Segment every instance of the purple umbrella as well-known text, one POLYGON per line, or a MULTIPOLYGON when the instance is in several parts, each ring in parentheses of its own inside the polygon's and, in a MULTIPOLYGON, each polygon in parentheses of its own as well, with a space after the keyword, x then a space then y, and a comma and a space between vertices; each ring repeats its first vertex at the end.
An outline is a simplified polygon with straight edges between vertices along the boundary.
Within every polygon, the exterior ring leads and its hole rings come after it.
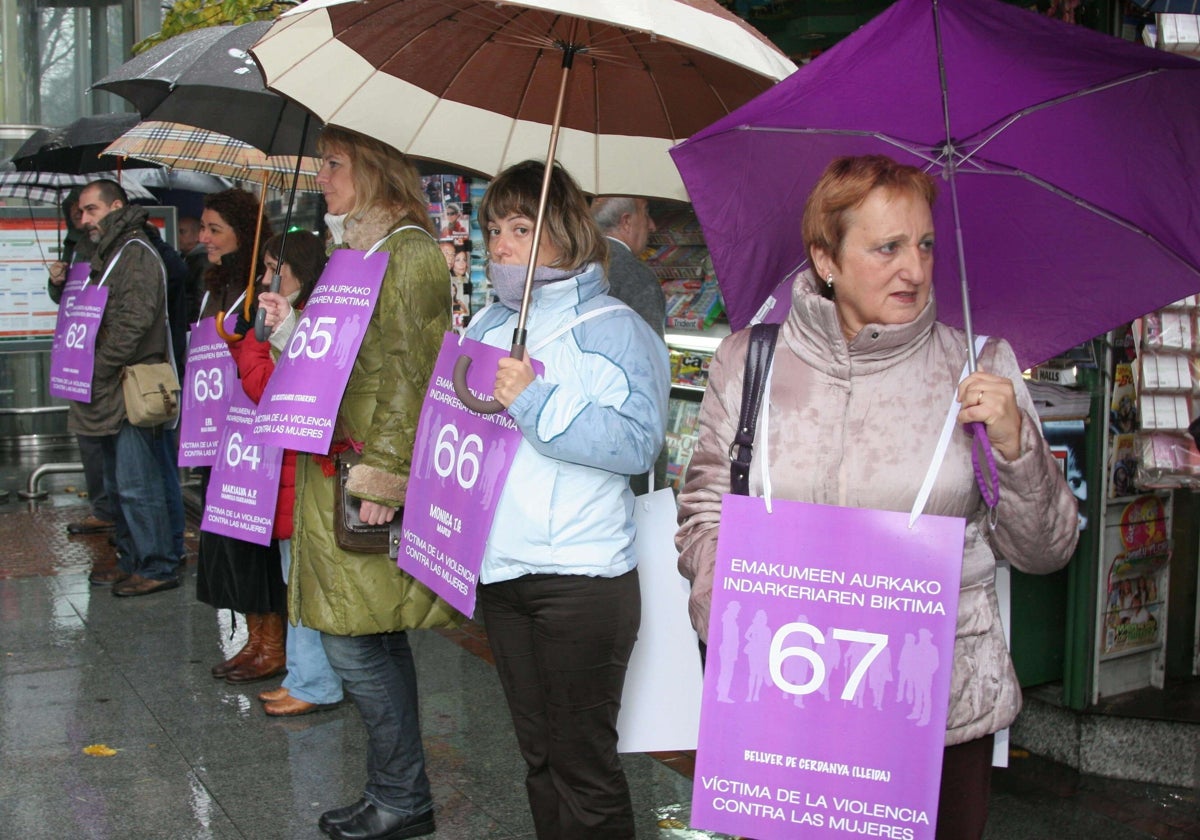
POLYGON ((1036 364, 1150 310, 1200 290, 1200 63, 1063 23, 993 0, 901 0, 824 55, 672 150, 705 233, 733 328, 742 328, 756 316, 781 321, 788 308, 790 279, 806 260, 798 230, 805 197, 826 165, 836 156, 880 153, 922 167, 943 181, 934 216, 940 244, 934 274, 940 320, 1010 340, 1022 365, 1036 364))

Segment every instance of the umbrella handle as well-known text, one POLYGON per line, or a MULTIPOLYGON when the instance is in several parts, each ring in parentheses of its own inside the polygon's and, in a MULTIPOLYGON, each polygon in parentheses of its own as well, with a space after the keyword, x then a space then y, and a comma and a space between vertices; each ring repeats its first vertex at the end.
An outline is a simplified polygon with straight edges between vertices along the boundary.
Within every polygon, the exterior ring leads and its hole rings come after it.
POLYGON ((1000 493, 999 480, 995 460, 985 424, 977 421, 967 424, 972 436, 972 461, 977 484, 989 511, 993 511, 998 503, 1000 493), (984 464, 981 464, 981 451, 984 464))
MULTIPOLYGON (((264 342, 268 341, 272 330, 266 325, 266 310, 260 306, 256 313, 254 325, 254 331, 256 339, 260 342, 264 342)), ((278 294, 280 286, 280 276, 279 272, 274 272, 270 285, 270 291, 278 294)))
MULTIPOLYGON (((466 376, 468 370, 472 363, 471 357, 465 354, 459 356, 456 361, 453 373, 453 385, 455 393, 468 409, 481 414, 495 414, 505 410, 505 406, 497 399, 481 400, 473 395, 467 385, 466 376)), ((510 354, 511 358, 522 359, 526 350, 523 342, 513 342, 510 354)))
POLYGON ((228 333, 224 327, 224 321, 226 317, 226 311, 222 310, 217 313, 214 326, 219 336, 228 343, 235 343, 243 340, 244 336, 234 333, 228 333))

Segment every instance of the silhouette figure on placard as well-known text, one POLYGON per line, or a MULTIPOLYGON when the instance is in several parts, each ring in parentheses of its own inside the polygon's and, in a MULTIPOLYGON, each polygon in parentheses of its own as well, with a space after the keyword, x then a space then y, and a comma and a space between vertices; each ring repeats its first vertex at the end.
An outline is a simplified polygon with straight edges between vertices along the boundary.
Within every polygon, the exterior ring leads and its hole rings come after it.
POLYGON ((771 630, 767 623, 767 616, 765 610, 760 609, 756 611, 752 624, 744 636, 747 642, 743 650, 747 655, 749 663, 749 672, 746 702, 758 702, 762 683, 769 681, 769 655, 771 640, 771 630))
POLYGON ((896 703, 904 702, 913 703, 913 689, 911 672, 912 666, 911 662, 915 645, 915 638, 913 634, 906 632, 904 644, 898 658, 897 671, 898 677, 897 682, 896 703))
POLYGON ((718 652, 719 665, 717 690, 719 702, 728 703, 735 702, 729 695, 738 655, 740 640, 739 626, 737 621, 741 606, 738 601, 731 601, 726 606, 721 618, 721 637, 718 652))
MULTIPOLYGON (((869 648, 866 644, 850 642, 844 656, 845 677, 847 681, 854 673, 856 668, 869 648)), ((863 697, 866 680, 861 678, 856 687, 854 695, 850 702, 857 708, 863 708, 863 697)))
MULTIPOLYGON (((781 674, 788 682, 797 687, 805 685, 812 676, 812 667, 809 661, 802 656, 794 655, 786 658, 781 666, 781 674)), ((788 647, 802 647, 813 649, 812 637, 805 633, 794 633, 789 636, 788 647)), ((791 697, 795 706, 799 708, 804 708, 804 695, 784 692, 785 698, 791 697)), ((798 623, 807 624, 807 617, 802 614, 797 617, 798 623)))
POLYGON ((914 698, 912 711, 906 718, 917 721, 916 725, 920 727, 926 726, 930 722, 932 678, 939 666, 939 654, 936 647, 932 644, 932 632, 923 628, 919 632, 919 641, 913 649, 910 672, 914 698))
MULTIPOLYGON (((418 429, 428 429, 427 436, 428 445, 424 446, 419 445, 414 448, 413 459, 411 466, 411 474, 422 479, 428 478, 429 471, 438 431, 441 427, 441 416, 440 412, 434 417, 432 426, 429 425, 436 403, 431 402, 424 405, 419 422, 418 429)), ((418 436, 417 443, 421 442, 422 437, 418 436)))
POLYGON ((491 507, 494 493, 497 489, 496 484, 498 476, 504 465, 507 441, 499 438, 490 449, 484 460, 481 490, 482 494, 482 504, 485 510, 491 507))
POLYGON ((893 680, 890 649, 886 645, 871 663, 868 669, 867 679, 872 695, 872 705, 877 710, 882 710, 887 684, 893 680))
POLYGON ((841 647, 838 641, 833 636, 834 629, 831 625, 825 632, 825 642, 821 648, 820 655, 825 667, 826 675, 819 688, 820 693, 827 703, 830 699, 830 687, 833 683, 833 676, 840 666, 841 656, 841 647))
POLYGON ((362 330, 360 316, 356 313, 346 319, 337 334, 335 341, 335 363, 339 369, 344 368, 348 362, 353 360, 356 350, 356 341, 362 330))

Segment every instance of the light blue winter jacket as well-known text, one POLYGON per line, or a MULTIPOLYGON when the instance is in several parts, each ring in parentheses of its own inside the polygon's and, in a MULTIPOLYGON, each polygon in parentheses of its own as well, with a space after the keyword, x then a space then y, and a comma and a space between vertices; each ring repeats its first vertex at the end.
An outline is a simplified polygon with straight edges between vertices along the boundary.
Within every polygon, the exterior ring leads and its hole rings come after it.
MULTIPOLYGON (((670 379, 668 358, 663 342, 638 314, 607 294, 608 283, 601 265, 595 262, 579 276, 536 288, 526 322, 530 357, 545 365, 545 372, 524 390, 508 410, 523 436, 499 502, 484 555, 480 579, 484 583, 500 582, 529 574, 578 574, 613 578, 634 569, 632 499, 626 476, 650 470, 664 441, 670 379), (577 324, 540 347, 542 342, 586 313, 607 307, 620 307, 577 324)), ((519 314, 496 303, 473 318, 466 335, 494 346, 509 348, 519 314)))

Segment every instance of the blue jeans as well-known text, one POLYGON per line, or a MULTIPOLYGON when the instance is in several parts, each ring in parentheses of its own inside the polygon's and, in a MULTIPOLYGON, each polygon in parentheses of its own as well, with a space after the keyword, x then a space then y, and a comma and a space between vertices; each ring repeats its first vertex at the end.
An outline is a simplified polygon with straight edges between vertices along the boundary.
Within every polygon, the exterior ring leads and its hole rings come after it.
POLYGON ((185 520, 185 512, 179 480, 178 459, 178 431, 164 427, 159 435, 160 445, 159 461, 170 519, 174 556, 180 559, 181 565, 186 553, 184 542, 185 520))
POLYGON ((75 434, 84 471, 85 481, 92 515, 98 519, 111 522, 116 520, 104 486, 104 469, 103 438, 91 435, 75 434))
POLYGON ((343 688, 357 706, 368 733, 366 799, 380 808, 402 815, 420 814, 432 808, 432 797, 427 776, 420 732, 416 675, 412 653, 405 631, 363 636, 338 636, 322 633, 322 641, 330 664, 343 681, 343 688))
POLYGON ((136 428, 125 421, 116 435, 103 436, 105 490, 114 508, 119 567, 125 572, 156 580, 172 579, 178 576, 183 554, 175 546, 172 522, 173 492, 176 498, 180 496, 177 476, 173 486, 166 480, 162 460, 165 452, 162 428, 136 428))
MULTIPOLYGON (((341 701, 343 697, 341 681, 330 665, 321 638, 321 633, 298 622, 295 626, 288 628, 286 639, 286 653, 287 675, 282 684, 292 696, 309 703, 320 704, 333 704, 341 701)), ((284 581, 288 579, 291 561, 290 540, 278 541, 284 581)))

